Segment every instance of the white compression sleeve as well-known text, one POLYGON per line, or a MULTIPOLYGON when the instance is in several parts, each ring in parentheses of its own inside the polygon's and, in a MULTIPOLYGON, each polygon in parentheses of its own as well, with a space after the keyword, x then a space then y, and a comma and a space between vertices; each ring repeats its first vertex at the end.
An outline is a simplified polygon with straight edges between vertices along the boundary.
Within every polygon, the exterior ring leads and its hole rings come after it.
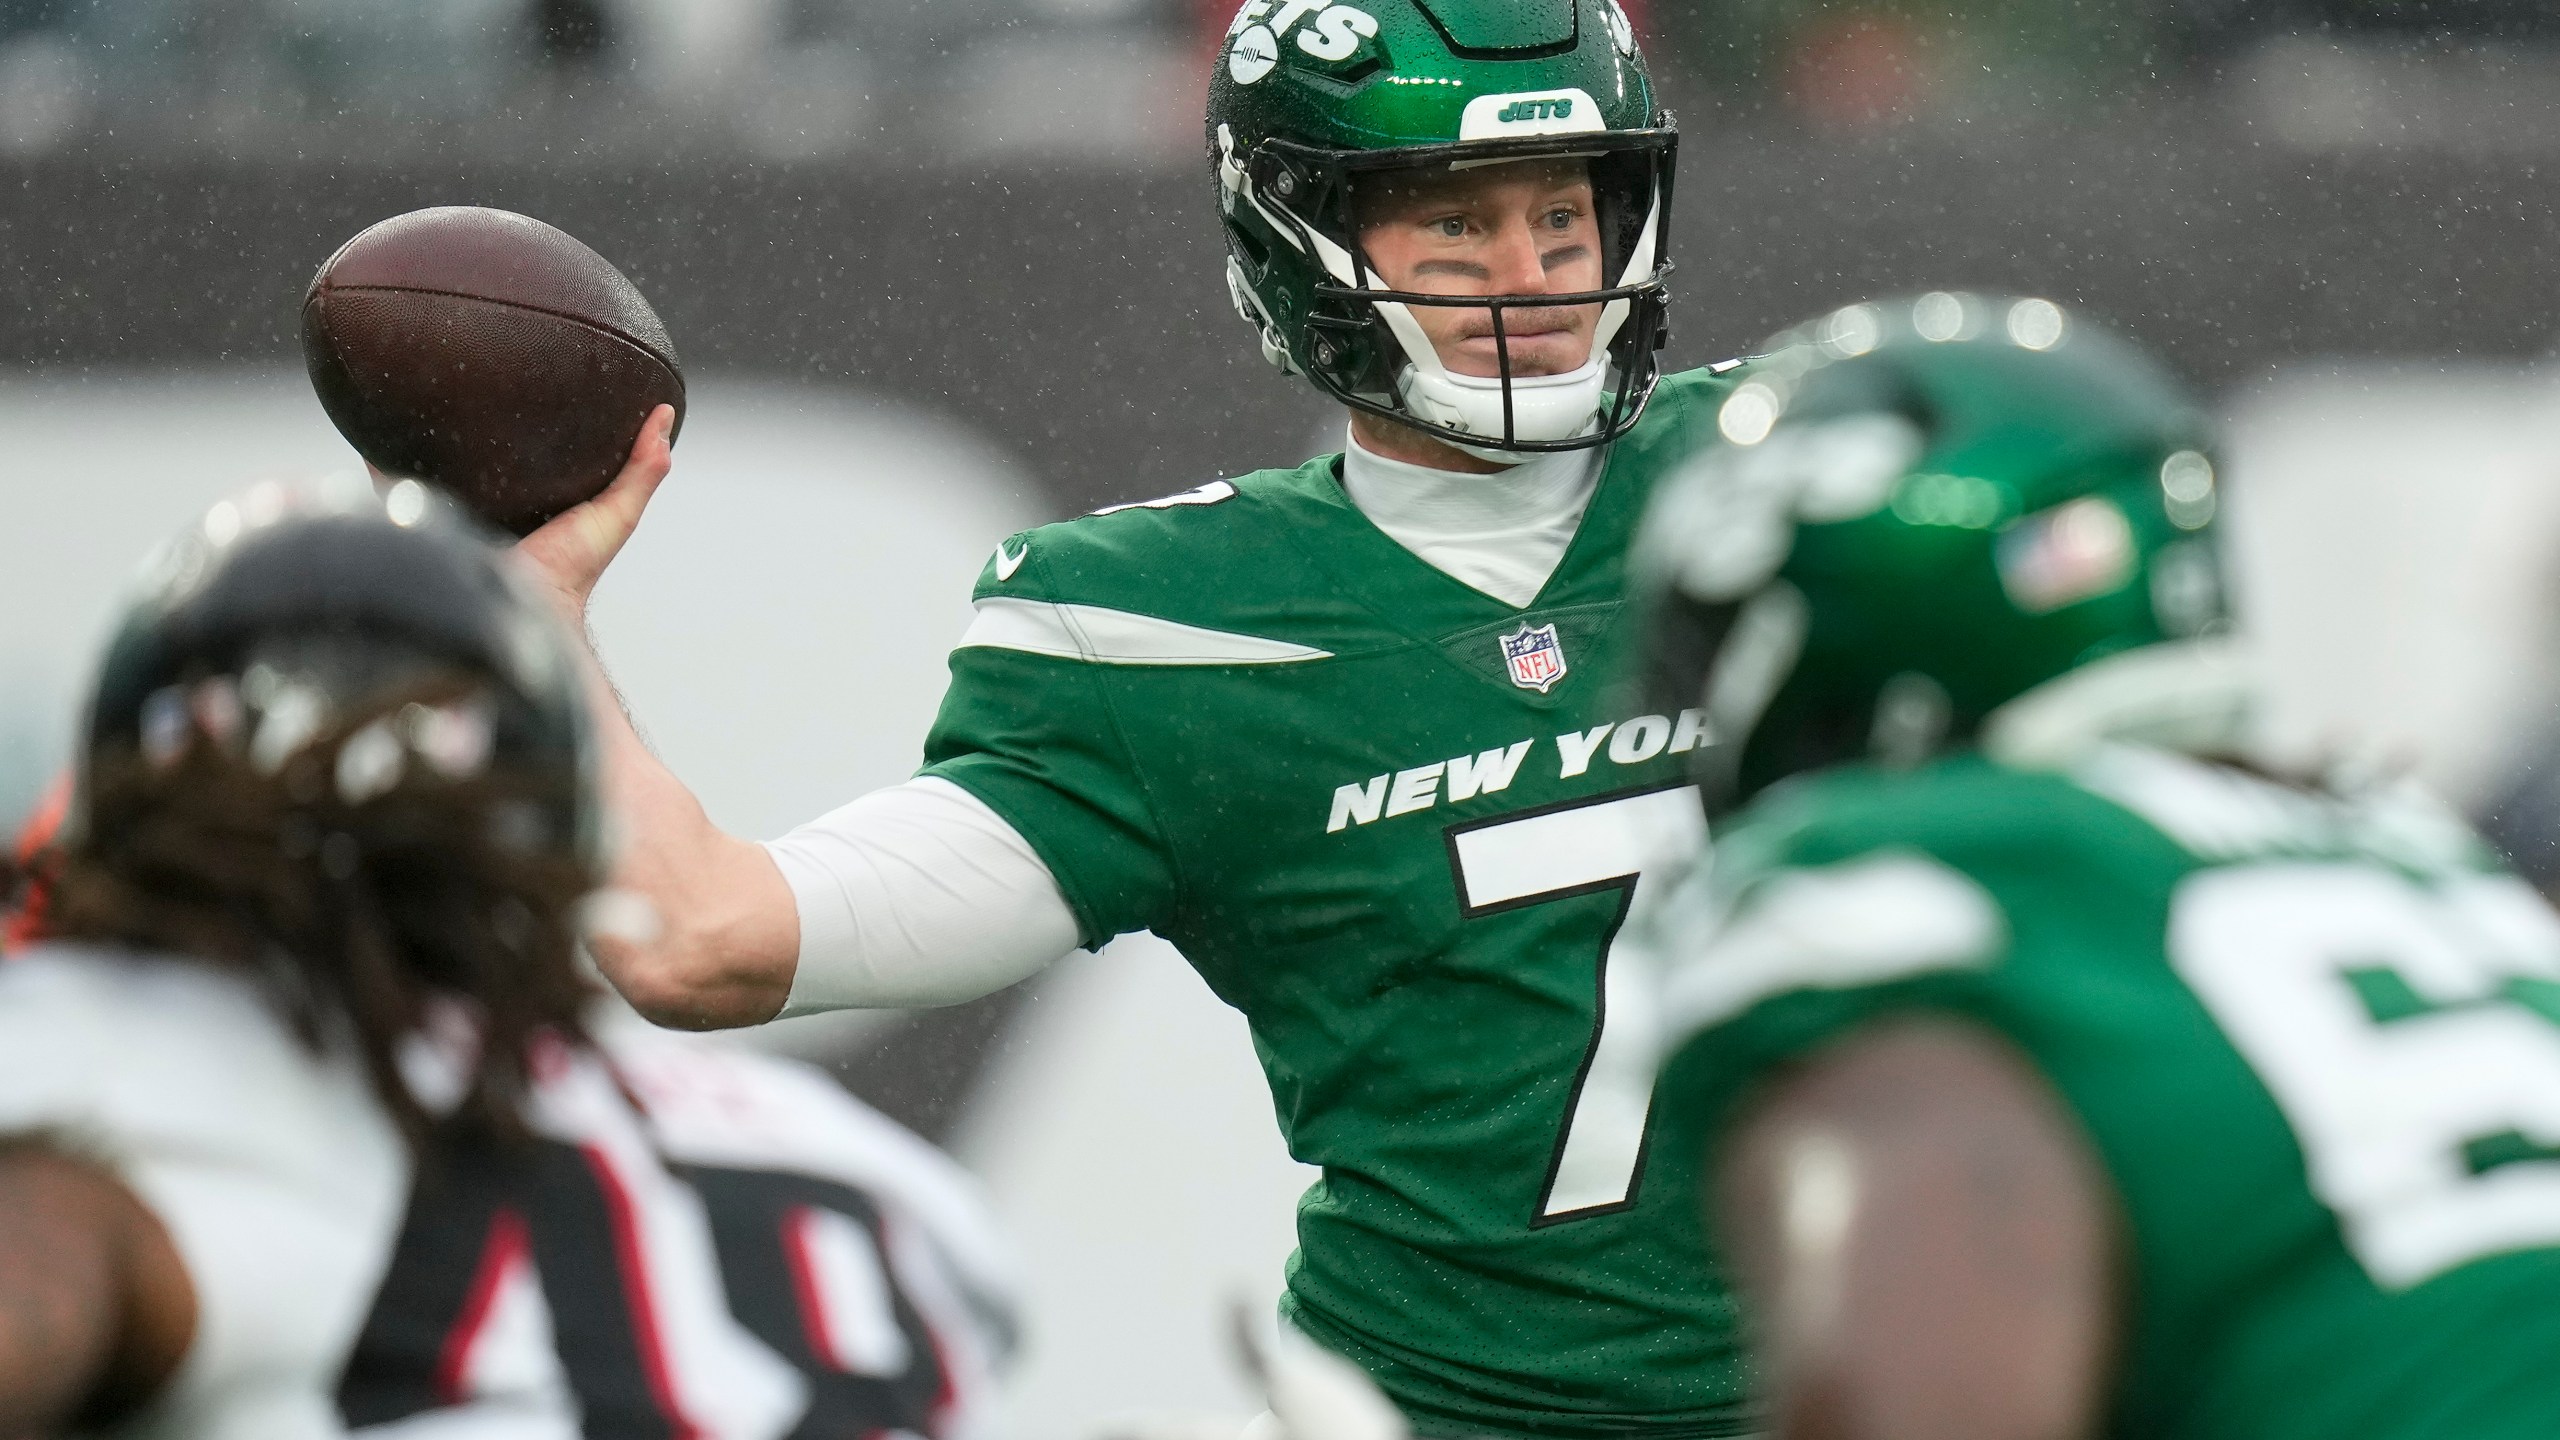
POLYGON ((766 845, 794 894, 801 932, 798 966, 782 1018, 836 1009, 934 1007, 978 998, 1029 977, 1078 947, 1081 927, 1052 874, 1019 833, 968 790, 936 777, 922 777, 863 797, 766 845))

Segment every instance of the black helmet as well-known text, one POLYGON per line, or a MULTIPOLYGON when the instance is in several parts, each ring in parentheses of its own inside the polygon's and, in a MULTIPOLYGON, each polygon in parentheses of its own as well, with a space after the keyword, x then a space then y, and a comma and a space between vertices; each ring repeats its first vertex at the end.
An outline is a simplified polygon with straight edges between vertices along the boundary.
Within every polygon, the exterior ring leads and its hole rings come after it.
POLYGON ((482 1043, 458 1115, 518 1136, 536 1035, 581 1040, 589 987, 575 963, 579 908, 601 879, 599 799, 579 661, 567 632, 479 528, 413 480, 378 495, 363 480, 299 488, 270 483, 217 505, 155 557, 109 648, 90 704, 71 814, 53 866, 53 934, 162 951, 257 976, 308 1042, 352 1033, 377 1096, 415 1144, 434 1121, 401 1072, 403 1046, 447 1001, 464 1002, 482 1043))
POLYGON ((592 878, 602 868, 594 751, 576 656, 560 624, 472 520, 412 481, 378 496, 367 483, 351 480, 298 487, 270 482, 219 504, 153 557, 109 647, 90 703, 65 851, 74 857, 114 848, 118 828, 155 803, 154 775, 168 774, 197 746, 230 759, 243 774, 276 783, 302 812, 309 843, 368 851, 414 839, 416 808, 390 799, 468 786, 485 798, 485 838, 505 853, 574 864, 592 878))

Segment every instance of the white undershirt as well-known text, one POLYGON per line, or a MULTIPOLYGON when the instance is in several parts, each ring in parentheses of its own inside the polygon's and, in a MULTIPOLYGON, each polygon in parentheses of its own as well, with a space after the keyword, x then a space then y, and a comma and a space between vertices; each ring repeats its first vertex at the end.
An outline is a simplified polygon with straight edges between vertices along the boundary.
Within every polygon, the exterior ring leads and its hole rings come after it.
POLYGON ((848 1008, 907 1008, 953 1004, 987 995, 1032 975, 1078 947, 1080 924, 1051 873, 1021 834, 976 796, 948 780, 925 776, 871 793, 766 845, 795 895, 800 924, 800 956, 784 1017, 848 1008))
POLYGON ((1487 475, 1444 471, 1382 456, 1363 448, 1354 433, 1348 440, 1343 463, 1344 487, 1353 504, 1382 531, 1425 562, 1477 590, 1519 608, 1533 603, 1566 551, 1596 488, 1599 471, 1595 452, 1586 450, 1540 455, 1506 471, 1487 475))
MULTIPOLYGON (((1021 834, 975 796, 947 780, 923 776, 861 798, 766 845, 795 896, 802 945, 785 1017, 846 1008, 897 1008, 954 1004, 989 994, 1033 975, 1077 947, 1081 926, 1054 877, 1021 834)), ((1376 455, 1350 439, 1342 465, 1346 493, 1356 508, 1405 549, 1462 583, 1516 608, 1531 605, 1560 562, 1596 489, 1599 468, 1594 452, 1558 452, 1489 476, 1442 471, 1376 455)))

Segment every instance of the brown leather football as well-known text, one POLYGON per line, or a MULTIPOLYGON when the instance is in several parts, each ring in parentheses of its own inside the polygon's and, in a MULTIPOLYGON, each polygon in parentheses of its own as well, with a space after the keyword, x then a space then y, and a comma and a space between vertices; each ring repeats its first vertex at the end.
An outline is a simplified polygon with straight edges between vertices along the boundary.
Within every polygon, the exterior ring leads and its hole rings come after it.
POLYGON ((323 406, 343 436, 374 468, 443 488, 491 524, 520 535, 603 490, 621 469, 646 418, 660 403, 673 405, 681 428, 686 390, 671 338, 644 296, 615 267, 571 235, 525 216, 478 206, 423 209, 381 222, 352 239, 320 269, 303 304, 302 335, 308 371, 323 406))

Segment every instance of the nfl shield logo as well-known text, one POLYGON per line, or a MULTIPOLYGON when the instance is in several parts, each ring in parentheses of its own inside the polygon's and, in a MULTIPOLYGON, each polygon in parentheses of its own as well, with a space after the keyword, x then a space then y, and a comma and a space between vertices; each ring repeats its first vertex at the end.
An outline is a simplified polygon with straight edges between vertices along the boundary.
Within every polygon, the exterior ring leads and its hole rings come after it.
POLYGON ((1533 628, 1524 623, 1517 632, 1499 639, 1512 683, 1520 687, 1534 689, 1545 695, 1568 670, 1554 624, 1533 628))

